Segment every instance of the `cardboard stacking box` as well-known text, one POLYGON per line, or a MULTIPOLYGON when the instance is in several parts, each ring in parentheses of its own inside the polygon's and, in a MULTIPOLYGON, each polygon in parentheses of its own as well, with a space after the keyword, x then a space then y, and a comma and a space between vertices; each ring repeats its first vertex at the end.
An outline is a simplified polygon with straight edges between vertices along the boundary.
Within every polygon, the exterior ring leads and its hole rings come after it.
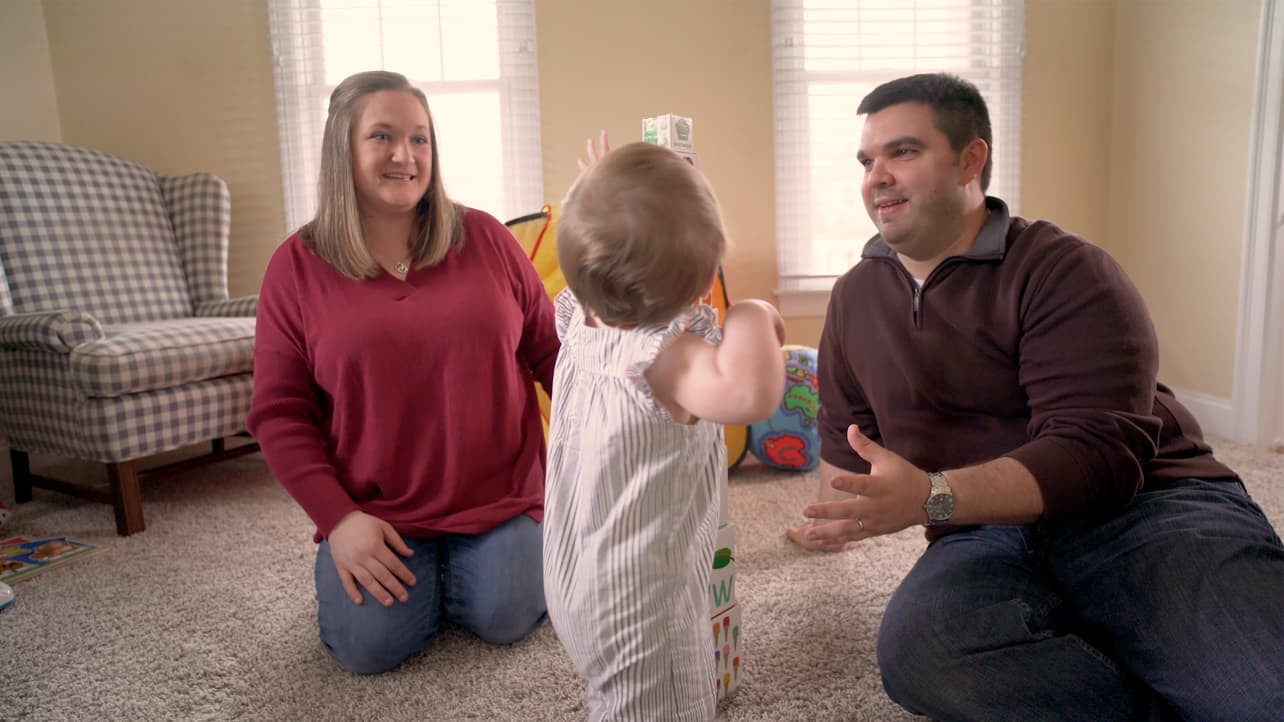
POLYGON ((716 539, 713 568, 710 580, 710 598, 715 684, 719 700, 733 694, 738 686, 739 675, 743 668, 741 649, 743 639, 740 608, 735 595, 735 525, 728 521, 721 523, 716 539))
POLYGON ((693 124, 691 118, 670 114, 664 114, 643 119, 643 142, 653 143, 677 151, 694 152, 693 124))

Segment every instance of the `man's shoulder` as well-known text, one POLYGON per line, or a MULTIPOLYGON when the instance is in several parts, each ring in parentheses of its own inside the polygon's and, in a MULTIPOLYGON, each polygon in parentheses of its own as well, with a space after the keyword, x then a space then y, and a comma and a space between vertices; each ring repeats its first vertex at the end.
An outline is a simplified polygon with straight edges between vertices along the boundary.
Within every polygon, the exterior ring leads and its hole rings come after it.
POLYGON ((1040 265, 1053 264, 1069 256, 1081 254, 1110 256, 1107 252, 1081 234, 1066 230, 1054 222, 1046 220, 1029 220, 1014 216, 1009 223, 1006 254, 1009 260, 1019 260, 1040 265))
POLYGON ((1012 217, 1009 222, 1008 233, 1009 248, 1013 248, 1016 244, 1040 250, 1047 250, 1054 247, 1061 247, 1096 246, 1084 236, 1074 232, 1066 230, 1053 221, 1042 219, 1029 220, 1021 217, 1012 217))
POLYGON ((875 255, 863 257, 839 276, 836 280, 833 289, 835 294, 845 289, 859 288, 868 285, 873 278, 885 272, 890 271, 896 272, 897 264, 894 260, 894 256, 875 255))

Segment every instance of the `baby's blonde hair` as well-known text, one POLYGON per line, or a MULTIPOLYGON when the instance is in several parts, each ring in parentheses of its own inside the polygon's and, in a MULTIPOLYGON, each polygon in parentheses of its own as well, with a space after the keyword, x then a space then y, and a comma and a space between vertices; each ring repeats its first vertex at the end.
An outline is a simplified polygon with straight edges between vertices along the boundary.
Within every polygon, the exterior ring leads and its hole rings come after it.
POLYGON ((557 238, 559 264, 569 287, 581 303, 608 326, 627 327, 666 323, 705 294, 714 279, 728 242, 716 197, 704 176, 680 155, 659 146, 638 142, 611 151, 581 175, 563 200, 557 238))

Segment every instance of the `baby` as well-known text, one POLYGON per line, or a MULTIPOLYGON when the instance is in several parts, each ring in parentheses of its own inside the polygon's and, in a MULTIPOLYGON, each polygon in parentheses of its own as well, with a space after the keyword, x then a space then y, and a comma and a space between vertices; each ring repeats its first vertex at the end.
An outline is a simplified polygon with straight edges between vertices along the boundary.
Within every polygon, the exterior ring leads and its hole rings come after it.
POLYGON ((563 202, 557 242, 559 263, 569 287, 556 300, 557 331, 562 343, 555 370, 544 520, 544 583, 549 616, 564 647, 587 684, 589 719, 712 720, 716 702, 707 637, 707 590, 718 518, 717 493, 727 469, 722 424, 749 424, 768 418, 780 401, 784 386, 783 323, 773 306, 760 300, 739 301, 730 309, 720 330, 714 309, 699 302, 711 290, 728 242, 714 193, 701 173, 671 150, 637 142, 608 152, 583 172, 563 202))

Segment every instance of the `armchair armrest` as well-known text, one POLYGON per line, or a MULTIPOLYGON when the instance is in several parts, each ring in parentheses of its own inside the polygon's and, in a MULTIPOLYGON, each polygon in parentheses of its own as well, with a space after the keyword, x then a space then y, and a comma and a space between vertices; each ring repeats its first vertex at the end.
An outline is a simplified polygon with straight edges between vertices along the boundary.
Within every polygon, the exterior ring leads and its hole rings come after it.
POLYGON ((225 299, 206 301, 198 303, 195 308, 195 316, 200 317, 241 317, 245 316, 252 317, 256 315, 258 294, 229 299, 225 299))
POLYGON ((0 348, 11 350, 24 349, 68 353, 82 344, 103 338, 104 333, 98 320, 86 312, 67 309, 55 311, 20 314, 0 317, 0 348))

